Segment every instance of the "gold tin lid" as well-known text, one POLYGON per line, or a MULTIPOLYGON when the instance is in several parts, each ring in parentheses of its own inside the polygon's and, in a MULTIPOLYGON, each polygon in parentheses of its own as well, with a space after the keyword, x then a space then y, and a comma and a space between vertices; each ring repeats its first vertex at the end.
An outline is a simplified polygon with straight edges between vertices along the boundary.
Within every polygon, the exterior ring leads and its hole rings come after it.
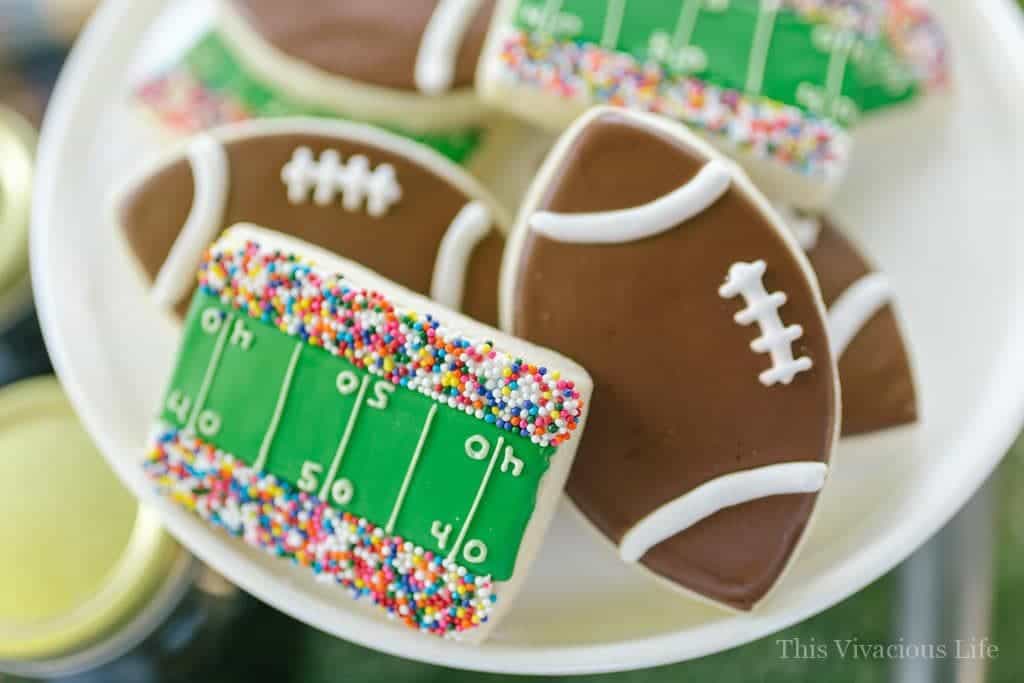
POLYGON ((44 377, 23 381, 0 390, 0 660, 26 660, 65 656, 110 636, 153 598, 184 551, 164 532, 155 514, 139 505, 112 472, 87 435, 54 377, 44 377))

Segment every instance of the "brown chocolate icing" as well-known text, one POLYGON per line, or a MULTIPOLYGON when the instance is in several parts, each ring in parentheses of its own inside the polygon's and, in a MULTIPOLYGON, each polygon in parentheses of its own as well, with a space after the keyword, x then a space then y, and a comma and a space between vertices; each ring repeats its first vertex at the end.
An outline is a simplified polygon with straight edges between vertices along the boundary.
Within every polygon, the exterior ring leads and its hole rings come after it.
MULTIPOLYGON (((309 0, 299 3, 291 3, 280 0, 232 0, 234 7, 266 41, 282 52, 331 74, 368 84, 401 90, 416 90, 414 79, 416 60, 423 33, 437 5, 438 0, 309 0)), ((470 25, 458 53, 453 88, 470 87, 494 9, 494 0, 486 0, 470 25)))
MULTIPOLYGON (((568 494, 586 517, 613 542, 652 511, 709 480, 731 472, 791 461, 826 461, 830 454, 836 417, 835 386, 824 321, 815 303, 813 286, 788 245, 744 191, 734 184, 711 208, 672 230, 643 240, 614 245, 563 244, 530 232, 520 255, 512 304, 513 333, 571 356, 590 371, 596 384, 586 432, 568 484, 568 494), (740 327, 732 318, 744 303, 721 298, 718 292, 732 263, 766 260, 765 287, 789 296, 779 312, 784 323, 803 325, 804 336, 794 344, 794 355, 808 355, 815 365, 788 385, 762 386, 757 375, 771 366, 770 359, 749 349, 758 327, 740 327)), ((749 609, 775 584, 803 533, 814 506, 816 494, 775 496, 726 509, 649 550, 640 561, 660 577, 740 609, 749 609)), ((568 213, 615 210, 640 205, 675 190, 695 175, 708 160, 676 138, 610 112, 598 118, 577 137, 537 209, 568 213)))
MULTIPOLYGON (((901 330, 891 306, 886 306, 867 322, 837 362, 842 390, 842 432, 844 436, 864 434, 915 422, 918 418, 914 379, 901 330)), ((821 218, 822 229, 814 248, 808 251, 808 256, 817 274, 825 302, 830 307, 849 286, 874 270, 853 244, 845 238, 829 219, 821 218)))
MULTIPOLYGON (((297 237, 360 263, 417 292, 429 294, 435 257, 443 235, 461 208, 473 199, 442 177, 396 153, 381 148, 321 135, 282 134, 249 138, 226 143, 230 169, 229 194, 223 222, 224 229, 238 222, 250 222, 297 237), (290 204, 280 171, 300 145, 310 147, 317 158, 324 149, 336 149, 343 158, 363 153, 374 167, 385 162, 393 165, 403 196, 383 217, 375 218, 365 211, 346 211, 338 200, 325 207, 311 202, 290 204)), ((190 164, 183 159, 158 172, 125 200, 120 211, 122 230, 149 278, 154 279, 187 217, 193 200, 194 182, 190 164)), ((471 316, 493 326, 497 317, 497 277, 505 238, 495 229, 474 250, 467 275, 462 309, 471 316)), ((183 314, 188 305, 187 297, 177 309, 183 314)))

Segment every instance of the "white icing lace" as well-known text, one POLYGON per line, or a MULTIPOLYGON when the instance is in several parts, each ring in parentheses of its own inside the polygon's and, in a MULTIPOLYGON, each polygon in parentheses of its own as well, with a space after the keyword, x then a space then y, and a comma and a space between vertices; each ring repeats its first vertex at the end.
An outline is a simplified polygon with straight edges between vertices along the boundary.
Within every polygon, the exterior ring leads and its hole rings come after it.
POLYGON ((792 343, 803 336, 803 329, 800 325, 783 326, 778 310, 788 301, 784 292, 767 293, 762 278, 766 271, 766 263, 760 260, 753 263, 738 262, 731 266, 726 283, 718 291, 723 298, 732 298, 741 294, 748 306, 733 317, 737 323, 744 326, 757 322, 762 335, 751 342, 751 349, 757 353, 769 353, 774 367, 761 373, 758 378, 766 387, 779 383, 788 385, 799 372, 809 370, 812 366, 812 360, 806 356, 794 360, 792 343))
POLYGON ((300 147, 295 150, 291 159, 282 169, 281 177, 288 189, 288 199, 294 204, 304 203, 312 192, 313 201, 319 206, 328 206, 340 193, 343 207, 349 211, 359 211, 365 200, 367 212, 372 216, 379 217, 385 215, 391 207, 402 198, 402 190, 397 180, 394 168, 389 164, 381 164, 371 171, 369 160, 363 155, 353 155, 344 164, 337 150, 326 149, 317 161, 308 147, 300 147))

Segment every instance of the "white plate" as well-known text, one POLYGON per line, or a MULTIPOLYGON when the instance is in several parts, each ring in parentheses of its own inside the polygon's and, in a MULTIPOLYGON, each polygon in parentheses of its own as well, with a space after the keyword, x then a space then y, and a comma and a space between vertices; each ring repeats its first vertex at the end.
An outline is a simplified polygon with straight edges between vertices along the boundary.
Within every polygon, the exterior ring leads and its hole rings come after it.
POLYGON ((516 606, 490 642, 478 648, 437 641, 370 617, 334 587, 315 587, 275 559, 233 543, 186 512, 155 497, 139 466, 142 446, 176 344, 171 326, 145 302, 121 256, 103 203, 111 184, 150 149, 122 107, 131 67, 156 50, 160 40, 143 36, 162 9, 162 0, 108 0, 82 37, 60 81, 42 136, 32 238, 32 264, 38 307, 54 364, 75 407, 122 479, 141 497, 158 506, 172 532, 204 560, 265 602, 330 633, 386 652, 454 667, 525 673, 596 672, 644 667, 702 656, 765 636, 831 606, 892 568, 945 523, 986 478, 1010 444, 1024 416, 1024 268, 1024 230, 1019 195, 1024 184, 1024 38, 1014 9, 1007 0, 944 0, 939 8, 953 34, 957 88, 947 117, 931 127, 897 124, 865 134, 838 213, 845 223, 861 227, 861 237, 891 276, 902 302, 920 376, 925 422, 918 442, 907 448, 892 440, 844 447, 807 548, 769 602, 755 615, 730 615, 666 592, 623 566, 563 509, 516 606))

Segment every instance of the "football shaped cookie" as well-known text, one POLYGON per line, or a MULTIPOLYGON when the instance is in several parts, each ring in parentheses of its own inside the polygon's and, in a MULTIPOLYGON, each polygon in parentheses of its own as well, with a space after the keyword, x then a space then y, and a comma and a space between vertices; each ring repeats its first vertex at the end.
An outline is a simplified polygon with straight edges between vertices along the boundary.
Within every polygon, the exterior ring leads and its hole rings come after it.
POLYGON ((872 433, 916 422, 918 417, 915 384, 908 353, 893 306, 892 294, 887 278, 872 267, 858 250, 835 226, 830 218, 804 215, 779 207, 781 214, 806 252, 817 275, 826 305, 833 351, 837 359, 842 393, 842 435, 846 437, 872 433))
POLYGON ((788 230, 741 171, 679 125, 655 116, 599 107, 583 116, 560 140, 528 195, 504 259, 501 285, 503 326, 510 333, 563 352, 587 367, 595 383, 587 430, 567 488, 571 500, 589 522, 618 547, 623 559, 637 562, 668 583, 732 608, 751 609, 766 596, 791 561, 811 519, 841 423, 837 375, 830 348, 823 302, 809 263, 788 230))
POLYGON ((413 132, 461 129, 483 119, 483 110, 472 89, 474 74, 493 10, 494 0, 308 0, 297 5, 273 0, 220 0, 219 32, 245 67, 271 87, 297 100, 358 120, 401 126, 413 132))
POLYGON ((152 285, 154 298, 162 306, 183 312, 195 283, 194 275, 205 248, 228 226, 242 222, 258 222, 356 261, 401 284, 485 322, 496 320, 497 278, 503 246, 503 212, 466 172, 427 148, 367 126, 311 119, 278 119, 242 123, 193 138, 186 147, 142 173, 114 201, 121 233, 152 285))
MULTIPOLYGON (((346 594, 367 603, 376 614, 424 633, 479 642, 512 603, 553 515, 584 429, 593 384, 585 371, 569 359, 490 328, 413 293, 359 265, 292 238, 250 226, 234 226, 205 252, 179 350, 143 468, 161 493, 239 540, 217 535, 220 544, 247 543, 280 558, 280 581, 305 590, 336 584, 338 598, 319 590, 317 599, 341 610, 348 606, 346 594)), ((227 569, 242 586, 254 563, 248 555, 227 569)))

